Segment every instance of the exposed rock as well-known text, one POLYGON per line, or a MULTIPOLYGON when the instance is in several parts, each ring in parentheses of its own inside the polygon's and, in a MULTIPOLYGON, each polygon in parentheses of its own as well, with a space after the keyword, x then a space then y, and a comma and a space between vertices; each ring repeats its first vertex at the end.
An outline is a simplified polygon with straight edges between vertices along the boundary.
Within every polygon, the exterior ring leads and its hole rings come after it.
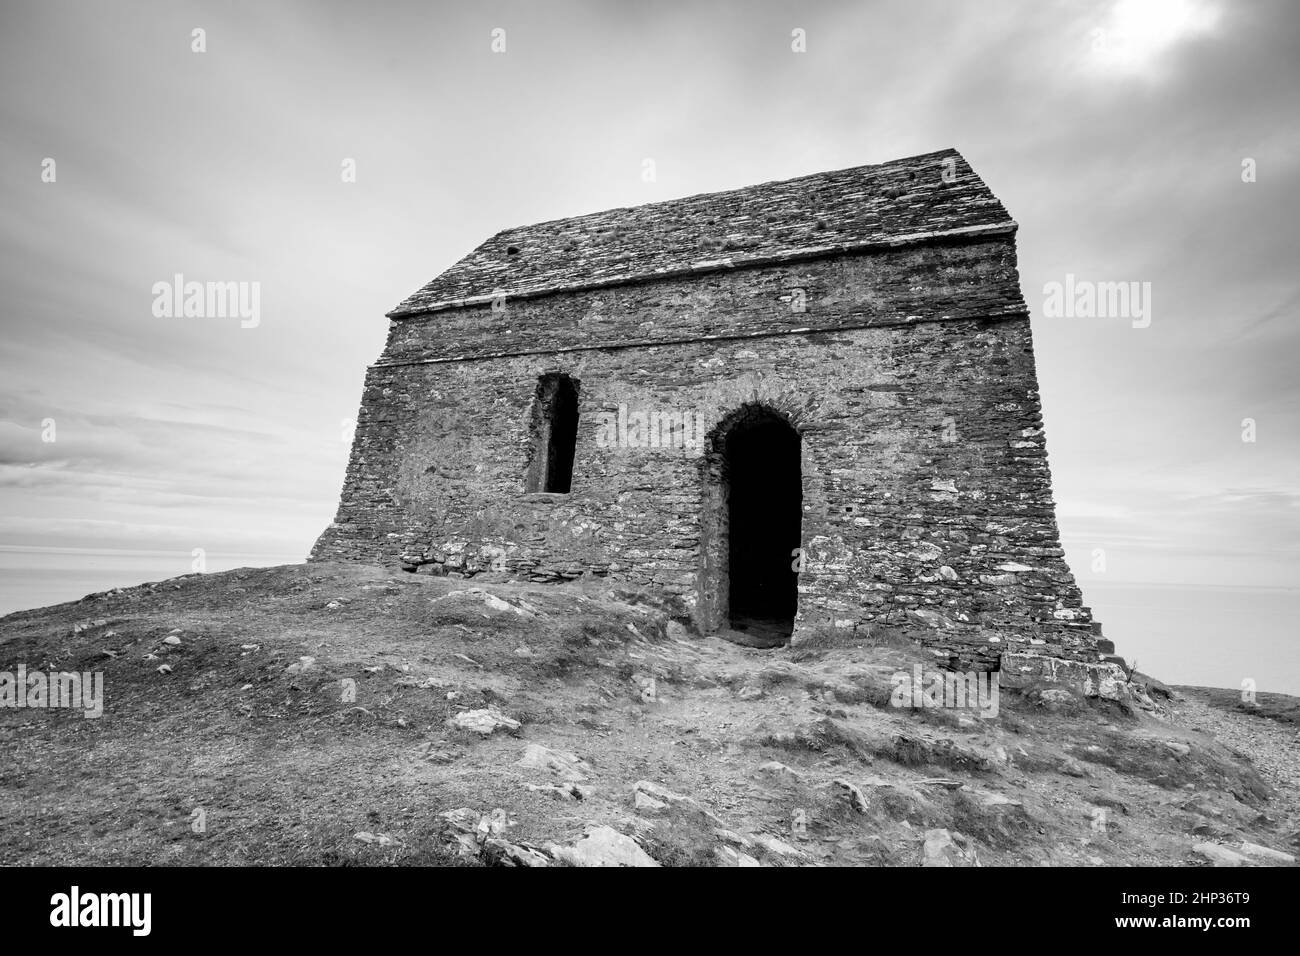
POLYGON ((497 837, 488 837, 481 842, 480 854, 486 864, 511 867, 547 867, 551 865, 551 859, 542 849, 526 844, 513 843, 497 837))
POLYGON ((866 813, 868 809, 868 803, 861 789, 848 781, 840 779, 833 780, 833 785, 843 791, 852 809, 860 813, 866 813))
POLYGON ((464 806, 438 814, 445 822, 445 829, 460 857, 478 857, 478 820, 481 814, 464 806))
POLYGON ((924 867, 973 867, 980 866, 973 842, 958 834, 956 839, 947 829, 930 829, 925 832, 921 853, 920 865, 924 867), (959 845, 958 838, 964 845, 959 845))
POLYGON ((445 821, 452 828, 461 832, 475 832, 482 814, 469 808, 458 808, 440 813, 439 817, 445 821))
POLYGON ((983 809, 996 811, 1001 810, 1023 810, 1023 802, 1008 797, 1003 794, 981 789, 966 787, 962 792, 967 794, 983 809))
POLYGON ((291 674, 299 674, 307 671, 315 667, 315 658, 310 656, 302 656, 296 663, 289 665, 286 669, 286 673, 291 674))
POLYGON ((504 832, 510 824, 507 813, 503 808, 496 808, 488 814, 481 816, 476 826, 475 831, 481 839, 491 836, 497 836, 504 832))
POLYGON ((668 804, 640 790, 634 791, 634 807, 637 811, 651 814, 668 809, 668 804))
POLYGON ((570 782, 584 782, 593 768, 575 754, 551 749, 539 744, 528 744, 517 765, 522 767, 547 771, 562 780, 570 782))
POLYGON ((714 853, 718 860, 720 866, 729 867, 757 867, 762 866, 757 859, 730 846, 720 846, 715 848, 714 853))
POLYGON ((487 814, 481 814, 469 808, 459 808, 438 814, 444 822, 444 828, 461 856, 468 858, 478 858, 488 865, 535 867, 549 866, 552 862, 545 852, 533 845, 512 843, 501 836, 511 824, 504 808, 497 808, 487 814))
POLYGON ((1244 841, 1237 845, 1236 849, 1249 858, 1270 865, 1290 865, 1296 863, 1296 856, 1247 841, 1244 841))
POLYGON ((536 616, 536 612, 532 607, 514 605, 480 588, 471 588, 451 591, 439 598, 435 599, 433 604, 462 596, 468 596, 480 599, 484 605, 495 611, 502 612, 511 612, 521 617, 528 618, 536 616))
POLYGON ((554 859, 576 866, 591 867, 657 867, 661 865, 647 854, 635 840, 608 826, 601 825, 590 828, 583 838, 570 847, 548 844, 546 849, 554 859))
POLYGON ((805 856, 803 852, 795 847, 769 834, 760 832, 753 835, 750 839, 754 845, 761 847, 771 854, 791 860, 799 859, 805 856))
POLYGON ((449 719, 446 723, 451 727, 475 733, 486 738, 499 730, 515 731, 521 727, 520 722, 509 717, 492 708, 464 711, 449 719))
POLYGON ((634 807, 639 811, 647 814, 674 812, 700 818, 704 822, 717 826, 724 825, 723 821, 693 798, 681 795, 650 781, 642 780, 634 784, 633 793, 634 807))
POLYGON ((1000 683, 1003 688, 1023 688, 1039 682, 1058 683, 1085 697, 1097 698, 1114 701, 1126 708, 1136 705, 1148 710, 1159 710, 1141 685, 1131 684, 1124 668, 1113 662, 1087 662, 1027 653, 1007 652, 1002 655, 1000 683))
POLYGON ((1192 852, 1207 859, 1216 867, 1236 867, 1253 865, 1250 857, 1222 845, 1206 842, 1202 842, 1193 845, 1192 852))
POLYGON ((754 845, 751 839, 740 834, 733 830, 726 828, 715 828, 714 835, 723 842, 748 849, 754 845))

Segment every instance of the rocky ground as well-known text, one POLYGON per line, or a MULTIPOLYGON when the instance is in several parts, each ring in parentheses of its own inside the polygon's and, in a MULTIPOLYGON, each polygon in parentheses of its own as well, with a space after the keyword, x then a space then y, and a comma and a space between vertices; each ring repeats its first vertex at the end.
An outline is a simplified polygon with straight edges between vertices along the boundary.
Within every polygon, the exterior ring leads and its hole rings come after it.
POLYGON ((1174 704, 1175 718, 1182 723, 1214 737, 1235 754, 1251 763, 1270 786, 1273 796, 1273 807, 1267 812, 1281 819, 1300 820, 1300 701, 1286 695, 1261 693, 1249 704, 1243 703, 1241 691, 1194 687, 1176 687, 1180 700, 1174 704))
POLYGON ((666 615, 653 596, 588 584, 533 586, 501 580, 425 577, 368 566, 317 564, 189 576, 0 618, 0 670, 102 671, 105 713, 96 720, 65 710, 0 707, 0 864, 60 864, 957 865, 1292 865, 1298 837, 1296 734, 1287 697, 1253 710, 1236 707, 1231 693, 1189 688, 1155 693, 1155 711, 1079 698, 1048 686, 1001 692, 997 714, 892 704, 893 676, 929 659, 904 633, 882 633, 867 641, 763 650, 695 635, 666 615))

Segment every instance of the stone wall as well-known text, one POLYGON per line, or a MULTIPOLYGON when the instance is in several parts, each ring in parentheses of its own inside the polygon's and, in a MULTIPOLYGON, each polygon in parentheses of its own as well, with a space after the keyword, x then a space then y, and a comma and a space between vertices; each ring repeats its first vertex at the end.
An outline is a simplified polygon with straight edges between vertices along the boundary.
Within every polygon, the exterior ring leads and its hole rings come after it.
POLYGON ((1028 317, 1018 309, 1013 245, 997 241, 792 264, 518 300, 394 322, 385 354, 369 371, 337 521, 320 537, 312 557, 372 559, 426 572, 467 574, 499 569, 536 580, 562 580, 592 574, 674 596, 683 614, 697 613, 710 429, 749 402, 767 406, 792 423, 801 434, 805 554, 795 641, 829 627, 859 632, 885 622, 925 628, 935 649, 963 660, 992 660, 1011 643, 1056 656, 1097 658, 1088 616, 1059 544, 1042 430, 1028 317), (539 376, 559 372, 578 382, 580 419, 571 494, 526 493, 525 480, 534 450, 533 408, 539 376), (671 413, 680 427, 670 447, 626 447, 605 428, 622 407, 625 420, 638 412, 671 413), (802 290, 804 312, 791 309, 795 289, 802 290))

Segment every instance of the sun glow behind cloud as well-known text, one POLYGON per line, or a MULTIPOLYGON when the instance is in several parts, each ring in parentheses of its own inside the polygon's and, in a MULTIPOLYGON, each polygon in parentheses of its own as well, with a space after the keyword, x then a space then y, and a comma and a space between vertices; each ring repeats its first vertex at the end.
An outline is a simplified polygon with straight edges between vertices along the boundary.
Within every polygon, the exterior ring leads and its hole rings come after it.
POLYGON ((1220 21, 1220 9, 1204 0, 1119 0, 1111 8, 1104 23, 1092 30, 1092 68, 1103 73, 1126 75, 1154 73, 1158 69, 1162 55, 1181 42, 1212 32, 1220 21))

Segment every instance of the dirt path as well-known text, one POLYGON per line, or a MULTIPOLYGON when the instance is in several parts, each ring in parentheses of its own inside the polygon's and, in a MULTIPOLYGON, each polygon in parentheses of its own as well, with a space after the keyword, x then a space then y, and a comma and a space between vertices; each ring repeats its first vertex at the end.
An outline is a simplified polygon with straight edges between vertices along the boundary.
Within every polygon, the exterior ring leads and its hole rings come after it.
POLYGON ((1249 759, 1259 773, 1276 791, 1274 798, 1276 811, 1294 822, 1300 819, 1300 726, 1227 708, 1218 703, 1211 704, 1193 688, 1184 689, 1187 699, 1175 705, 1175 712, 1179 721, 1190 727, 1209 733, 1230 749, 1249 759))

